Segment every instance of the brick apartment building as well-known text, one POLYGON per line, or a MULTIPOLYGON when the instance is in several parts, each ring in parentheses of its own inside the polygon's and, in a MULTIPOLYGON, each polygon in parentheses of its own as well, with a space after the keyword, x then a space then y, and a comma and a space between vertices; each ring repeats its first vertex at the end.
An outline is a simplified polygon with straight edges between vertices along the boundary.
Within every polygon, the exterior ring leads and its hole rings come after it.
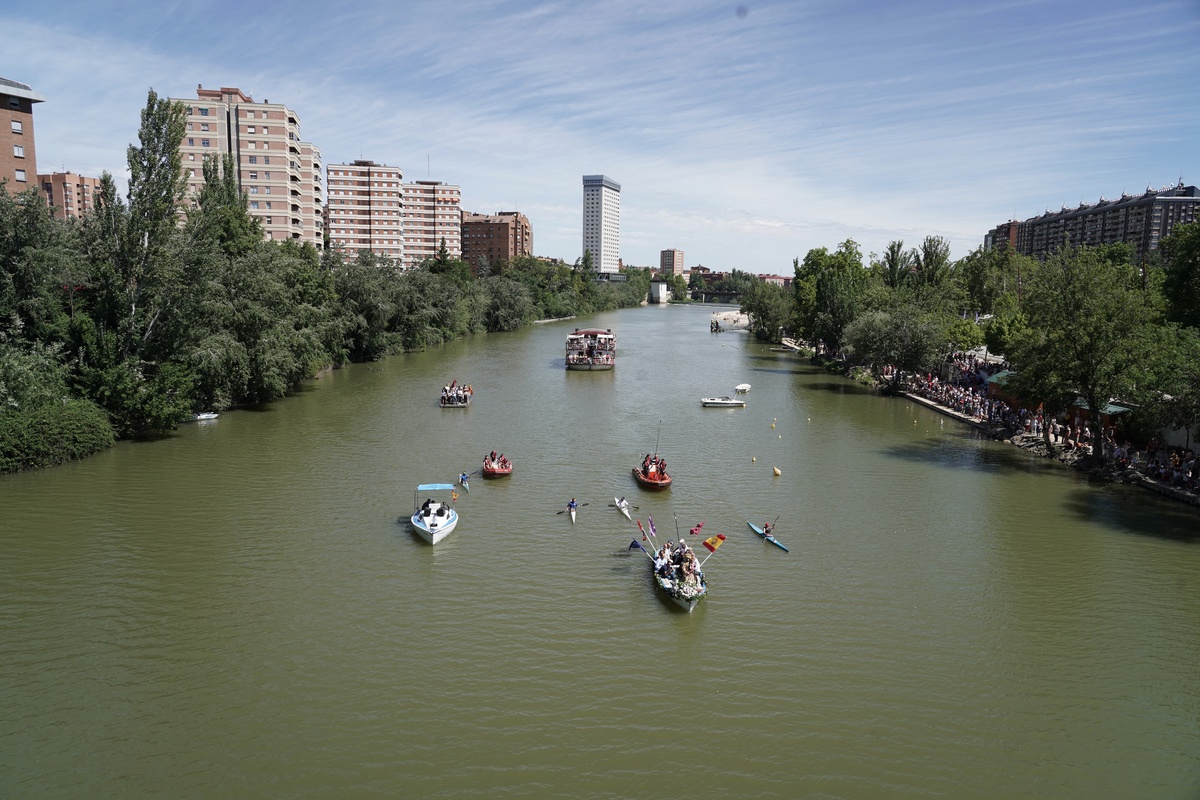
POLYGON ((352 163, 329 165, 327 178, 328 202, 326 207, 328 236, 331 246, 339 246, 350 253, 365 250, 401 262, 403 257, 403 236, 402 171, 399 167, 379 164, 368 160, 356 160, 352 163))
POLYGON ((474 271, 478 271, 481 259, 485 259, 488 265, 493 266, 501 262, 508 262, 519 256, 532 256, 532 236, 530 223, 526 216, 514 211, 499 211, 493 216, 464 211, 462 215, 461 235, 462 249, 462 258, 474 271))
POLYGON ((249 212, 262 222, 265 238, 276 241, 293 240, 322 248, 324 241, 323 205, 325 201, 324 174, 320 149, 300 137, 300 117, 286 106, 266 100, 257 102, 237 88, 205 89, 199 84, 195 98, 171 98, 187 106, 186 129, 180 150, 188 176, 189 194, 192 204, 203 184, 202 166, 205 157, 219 158, 228 153, 234 156, 239 186, 249 199, 249 212))
POLYGON ((46 99, 31 90, 29 85, 5 78, 0 78, 0 105, 6 117, 0 127, 0 181, 6 181, 8 193, 14 195, 36 186, 37 170, 33 112, 33 105, 46 99))
POLYGON ((405 268, 414 268, 426 259, 435 257, 444 240, 450 258, 457 259, 461 256, 461 225, 462 221, 460 187, 436 181, 418 181, 411 183, 402 183, 404 253, 402 262, 405 268))
POLYGON ((684 251, 677 249, 668 249, 660 251, 660 275, 683 275, 685 271, 684 260, 684 251))
POLYGON ((55 217, 60 219, 75 218, 82 218, 93 210, 96 196, 99 191, 100 178, 83 176, 70 172, 57 172, 37 175, 37 182, 42 194, 50 206, 55 217))

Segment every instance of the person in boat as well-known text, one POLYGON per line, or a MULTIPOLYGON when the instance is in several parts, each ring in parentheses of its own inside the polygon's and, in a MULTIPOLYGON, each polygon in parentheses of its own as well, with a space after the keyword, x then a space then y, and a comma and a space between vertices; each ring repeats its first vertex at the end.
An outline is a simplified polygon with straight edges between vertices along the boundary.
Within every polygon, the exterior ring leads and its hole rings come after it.
POLYGON ((578 506, 575 498, 573 497, 567 505, 567 511, 575 511, 578 506))
POLYGON ((468 482, 469 476, 466 472, 461 472, 459 478, 460 483, 465 484, 468 482))
POLYGON ((766 522, 763 527, 764 535, 767 537, 771 537, 772 535, 773 526, 771 522, 766 522))

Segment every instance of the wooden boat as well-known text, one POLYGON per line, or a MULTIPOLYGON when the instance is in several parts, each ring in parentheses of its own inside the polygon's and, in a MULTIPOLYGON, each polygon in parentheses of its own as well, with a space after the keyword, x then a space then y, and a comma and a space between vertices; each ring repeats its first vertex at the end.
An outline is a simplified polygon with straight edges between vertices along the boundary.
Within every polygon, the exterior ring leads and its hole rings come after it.
POLYGON ((688 556, 695 565, 693 577, 687 577, 673 557, 666 565, 651 554, 651 570, 654 581, 667 597, 690 614, 707 592, 707 583, 703 572, 695 558, 695 554, 688 547, 688 556))
POLYGON ((620 513, 624 515, 627 520, 633 521, 630 512, 630 505, 628 501, 623 498, 618 498, 614 497, 614 505, 620 513))
POLYGON ((790 552, 787 547, 777 540, 773 535, 769 534, 762 528, 749 521, 746 523, 754 532, 766 541, 771 543, 787 552, 790 552))
POLYGON ((508 459, 499 459, 492 461, 489 457, 485 457, 481 471, 482 477, 487 478, 497 478, 512 475, 513 467, 511 463, 508 459))
POLYGON ((447 537, 455 528, 459 520, 459 516, 453 507, 454 485, 446 483, 418 485, 414 493, 414 512, 410 520, 413 527, 421 537, 434 546, 447 537), (421 505, 416 504, 419 494, 451 491, 451 503, 428 498, 421 505))
POLYGON ((636 467, 632 469, 632 474, 634 478, 639 484, 645 488, 654 489, 666 489, 672 484, 672 477, 664 471, 655 471, 654 473, 644 474, 642 470, 636 467))
POLYGON ((706 397, 701 399, 702 406, 707 407, 745 407, 746 401, 742 399, 728 396, 721 396, 719 397, 706 397))
POLYGON ((565 365, 567 370, 612 370, 615 365, 615 355, 616 347, 615 336, 610 329, 601 329, 595 328, 577 329, 567 337, 565 365))
POLYGON ((439 399, 440 406, 443 408, 468 408, 473 397, 473 388, 469 385, 459 386, 456 379, 450 385, 444 388, 439 399))

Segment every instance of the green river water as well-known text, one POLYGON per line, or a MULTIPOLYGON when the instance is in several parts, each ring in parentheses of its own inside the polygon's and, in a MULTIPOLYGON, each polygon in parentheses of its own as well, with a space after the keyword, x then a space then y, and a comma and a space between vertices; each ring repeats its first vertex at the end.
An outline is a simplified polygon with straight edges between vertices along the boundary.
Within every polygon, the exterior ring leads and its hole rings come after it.
POLYGON ((1200 796, 1200 515, 1137 489, 1091 482, 902 399, 885 398, 736 333, 709 334, 707 308, 644 307, 483 337, 326 374, 283 402, 185 426, 163 441, 123 444, 83 462, 0 479, 0 796, 7 798, 413 797, 418 798, 1195 798, 1200 796), (705 567, 710 595, 688 616, 654 588, 645 555, 627 548, 638 531, 607 504, 623 494, 655 521, 661 541, 704 520, 704 533, 729 537, 705 567), (458 500, 459 528, 434 549, 408 530, 415 486, 474 470, 492 448, 513 459, 511 478, 473 483, 458 500), (617 369, 606 374, 563 370, 564 336, 582 325, 612 327, 618 338, 617 369), (629 472, 656 444, 676 482, 663 494, 638 489, 629 472), (473 384, 476 399, 468 410, 440 410, 437 391, 453 379, 473 384), (744 409, 700 408, 700 396, 729 393, 742 381, 753 384, 744 409), (763 543, 745 524, 775 519, 789 554, 763 543), (573 495, 582 505, 575 527, 560 511, 573 495))

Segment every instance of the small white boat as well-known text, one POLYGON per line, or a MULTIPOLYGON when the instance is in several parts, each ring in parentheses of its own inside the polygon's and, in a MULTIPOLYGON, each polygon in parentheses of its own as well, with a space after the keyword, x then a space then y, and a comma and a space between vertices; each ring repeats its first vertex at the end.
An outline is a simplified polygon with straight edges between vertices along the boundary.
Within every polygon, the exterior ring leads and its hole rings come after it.
POLYGON ((192 415, 191 420, 195 421, 212 420, 218 418, 219 414, 216 412, 200 412, 192 415))
POLYGON ((618 498, 614 497, 614 505, 620 513, 624 515, 627 520, 632 521, 632 519, 629 508, 630 506, 629 502, 623 498, 618 498))
POLYGON ((739 398, 727 396, 721 396, 719 397, 706 397, 701 399, 702 406, 709 407, 745 407, 746 401, 739 398))
POLYGON ((570 517, 572 525, 575 525, 577 512, 577 509, 571 507, 570 512, 570 517))
POLYGON ((747 383, 743 383, 735 386, 735 393, 743 394, 749 392, 751 388, 751 384, 747 383))
POLYGON ((452 504, 428 498, 421 504, 417 505, 417 498, 422 493, 450 491, 453 500, 454 492, 454 484, 418 484, 414 493, 414 512, 411 518, 412 527, 431 545, 435 545, 447 537, 456 527, 459 517, 452 504))

